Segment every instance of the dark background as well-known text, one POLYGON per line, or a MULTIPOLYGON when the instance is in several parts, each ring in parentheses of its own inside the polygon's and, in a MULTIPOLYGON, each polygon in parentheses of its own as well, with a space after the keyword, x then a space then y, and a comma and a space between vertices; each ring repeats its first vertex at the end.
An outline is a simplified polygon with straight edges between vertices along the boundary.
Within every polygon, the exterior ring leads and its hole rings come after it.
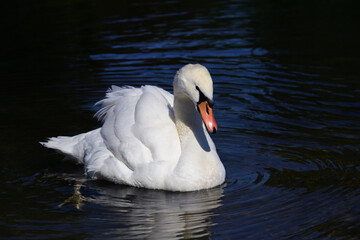
POLYGON ((249 1, 9 1, 2 3, 0 18, 1 37, 0 68, 1 85, 0 90, 0 237, 18 239, 100 239, 112 238, 141 239, 145 238, 286 239, 355 239, 360 237, 359 214, 360 172, 360 80, 360 18, 357 1, 249 1), (145 84, 158 85, 172 92, 172 80, 175 73, 183 64, 196 62, 204 64, 212 74, 215 85, 215 114, 220 130, 213 138, 227 171, 227 183, 215 189, 186 194, 136 189, 99 181, 86 181, 81 167, 62 160, 62 156, 42 147, 38 142, 52 136, 78 134, 102 126, 93 116, 98 109, 94 104, 103 98, 106 91, 112 84, 140 86, 145 84), (84 181, 81 191, 88 199, 78 211, 73 204, 57 207, 73 193, 74 183, 84 181))

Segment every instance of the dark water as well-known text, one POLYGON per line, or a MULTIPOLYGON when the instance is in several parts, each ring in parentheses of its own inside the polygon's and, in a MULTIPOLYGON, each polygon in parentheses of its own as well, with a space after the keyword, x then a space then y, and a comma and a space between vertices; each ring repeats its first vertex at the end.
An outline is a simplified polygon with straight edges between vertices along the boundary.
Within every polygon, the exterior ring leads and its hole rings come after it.
POLYGON ((6 239, 198 239, 360 239, 360 25, 358 10, 354 1, 160 1, 79 1, 16 1, 3 5, 1 10, 0 109, 0 238, 6 239), (215 113, 219 126, 219 132, 213 136, 220 156, 227 170, 227 184, 213 189, 188 193, 175 193, 139 189, 98 181, 86 181, 81 167, 62 161, 62 156, 41 147, 38 143, 51 136, 76 134, 88 131, 101 125, 92 117, 98 108, 93 104, 102 99, 107 88, 113 84, 139 86, 145 84, 157 85, 171 91, 173 75, 183 64, 200 62, 209 69, 215 83, 215 113), (79 210, 72 204, 57 206, 73 194, 75 183, 83 182, 81 192, 86 199, 79 210))

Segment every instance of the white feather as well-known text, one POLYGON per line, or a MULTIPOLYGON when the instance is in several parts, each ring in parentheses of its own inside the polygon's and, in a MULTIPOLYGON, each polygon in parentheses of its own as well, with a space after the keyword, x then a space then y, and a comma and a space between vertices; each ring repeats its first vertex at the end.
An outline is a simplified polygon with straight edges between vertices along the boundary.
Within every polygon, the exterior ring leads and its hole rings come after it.
POLYGON ((84 164, 85 172, 89 177, 106 179, 118 183, 141 187, 179 191, 189 191, 213 187, 222 183, 225 178, 225 170, 216 152, 215 146, 206 130, 196 109, 194 101, 199 98, 199 93, 194 92, 195 85, 203 88, 207 96, 212 96, 212 80, 206 69, 200 65, 186 65, 177 73, 174 83, 175 101, 173 95, 155 86, 144 86, 140 88, 112 86, 106 94, 106 98, 98 103, 103 106, 95 115, 103 122, 103 126, 98 129, 71 137, 63 137, 51 138, 42 145, 54 149, 74 158, 76 162, 84 164), (185 76, 190 83, 183 84, 185 76), (176 91, 180 83, 182 91, 176 91), (174 107, 174 103, 181 103, 174 107))

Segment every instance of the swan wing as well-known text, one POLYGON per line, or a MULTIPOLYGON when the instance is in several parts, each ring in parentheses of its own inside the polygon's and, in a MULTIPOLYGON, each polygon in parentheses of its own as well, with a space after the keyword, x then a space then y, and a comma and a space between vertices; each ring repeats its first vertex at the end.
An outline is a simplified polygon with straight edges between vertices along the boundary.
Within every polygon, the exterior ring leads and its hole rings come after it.
POLYGON ((177 162, 180 155, 180 142, 174 121, 173 102, 173 95, 157 87, 151 86, 144 86, 140 88, 126 87, 119 87, 113 86, 108 92, 106 98, 98 103, 102 104, 102 108, 96 115, 101 119, 103 119, 104 123, 101 129, 101 135, 107 148, 112 152, 114 156, 125 164, 129 169, 134 171, 145 167, 154 162, 177 162))

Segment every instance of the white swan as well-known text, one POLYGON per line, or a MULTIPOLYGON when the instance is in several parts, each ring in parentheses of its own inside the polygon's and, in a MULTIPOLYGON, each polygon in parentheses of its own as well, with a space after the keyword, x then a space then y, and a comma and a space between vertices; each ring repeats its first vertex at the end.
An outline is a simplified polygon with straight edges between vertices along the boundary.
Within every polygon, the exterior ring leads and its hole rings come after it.
POLYGON ((218 129, 211 109, 213 103, 213 85, 211 77, 207 69, 199 64, 188 64, 181 68, 177 73, 173 81, 174 95, 154 86, 144 86, 140 88, 114 86, 108 92, 105 99, 99 102, 103 107, 96 115, 105 122, 101 128, 71 137, 54 137, 43 143, 45 147, 52 148, 72 157, 79 163, 84 164, 86 174, 92 178, 100 178, 109 180, 114 182, 133 186, 174 191, 190 191, 209 188, 222 184, 225 179, 225 169, 217 154, 215 146, 208 133, 215 133, 218 129))

